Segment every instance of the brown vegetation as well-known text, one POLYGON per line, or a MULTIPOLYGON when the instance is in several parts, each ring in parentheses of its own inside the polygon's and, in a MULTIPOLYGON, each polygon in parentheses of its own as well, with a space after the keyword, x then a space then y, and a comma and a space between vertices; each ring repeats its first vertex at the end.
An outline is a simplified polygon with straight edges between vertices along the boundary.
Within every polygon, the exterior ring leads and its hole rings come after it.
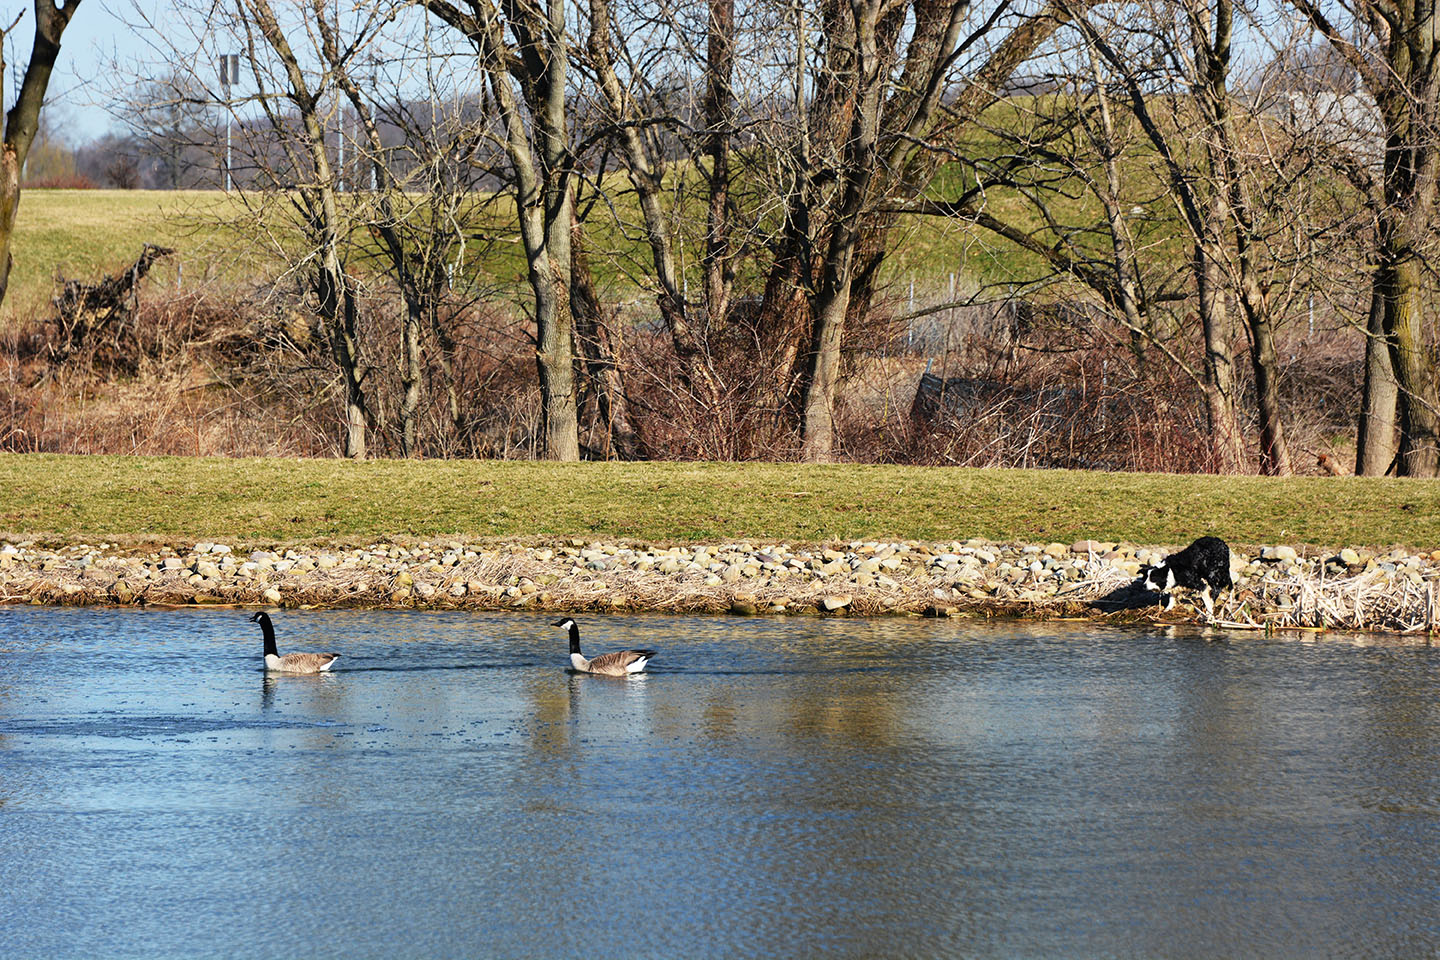
MULTIPOLYGON (((855 327, 846 342, 836 447, 848 461, 970 466, 1054 467, 1175 472, 1219 472, 1199 386, 1169 364, 1138 364, 1130 345, 1114 329, 1029 305, 1001 302, 950 309, 939 325, 889 320, 855 327)), ((0 450, 23 452, 334 456, 343 433, 346 397, 323 330, 299 290, 131 296, 99 322, 77 323, 73 297, 59 297, 49 320, 11 327, 0 338, 0 450)), ((704 402, 682 389, 672 338, 659 324, 609 311, 599 329, 646 459, 798 459, 801 443, 794 416, 771 399, 786 394, 765 379, 774 365, 756 355, 757 333, 738 319, 710 346, 717 393, 704 402)), ((446 351, 427 350, 417 444, 421 456, 531 458, 539 452, 540 414, 528 325, 505 304, 483 303, 445 307, 446 351)), ((1300 449, 1328 448, 1352 429, 1348 413, 1362 373, 1355 335, 1340 327, 1285 345, 1282 386, 1295 442, 1300 449)), ((404 438, 397 412, 405 388, 398 359, 404 318, 394 298, 372 289, 359 310, 365 387, 372 400, 371 448, 379 456, 399 456, 404 438)), ((595 385, 601 371, 580 360, 581 450, 594 459, 614 454, 613 427, 595 385)))

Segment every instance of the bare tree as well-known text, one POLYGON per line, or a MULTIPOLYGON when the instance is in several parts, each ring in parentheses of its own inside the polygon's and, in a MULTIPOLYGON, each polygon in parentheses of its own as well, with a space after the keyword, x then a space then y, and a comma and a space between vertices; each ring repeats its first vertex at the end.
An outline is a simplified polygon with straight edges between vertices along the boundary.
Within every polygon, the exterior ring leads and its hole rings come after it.
POLYGON ((366 429, 372 418, 362 380, 359 337, 359 307, 355 281, 347 265, 347 222, 342 219, 335 176, 327 149, 327 125, 323 116, 324 91, 313 86, 268 0, 237 0, 236 11, 245 36, 247 56, 261 107, 272 131, 278 135, 296 177, 293 205, 306 239, 306 263, 317 311, 330 339, 333 355, 343 377, 346 415, 345 456, 362 460, 367 454, 366 429), (279 67, 280 85, 274 91, 269 87, 269 68, 262 58, 266 48, 279 67), (291 104, 295 112, 299 129, 278 107, 277 100, 291 104))
MULTIPOLYGON (((812 462, 832 459, 835 452, 834 411, 844 330, 852 312, 863 315, 868 308, 899 206, 895 199, 916 196, 927 186, 942 159, 952 154, 927 147, 945 146, 997 96, 1014 71, 1049 39, 1069 15, 1065 8, 1048 4, 1023 15, 1005 3, 981 15, 965 0, 937 0, 912 4, 838 0, 822 4, 820 21, 825 57, 793 157, 806 167, 789 196, 787 213, 792 249, 779 258, 771 278, 789 271, 809 287, 809 331, 801 378, 802 456, 812 462), (983 41, 992 45, 961 77, 957 65, 983 41), (1013 17, 1002 40, 993 42, 1007 16, 1013 17), (813 273, 806 249, 815 249, 813 273)), ((795 284, 781 280, 770 287, 772 292, 795 284)))
POLYGON ((495 100, 512 169, 514 195, 534 301, 537 367, 542 401, 542 452, 546 458, 565 461, 579 460, 577 395, 574 366, 573 321, 570 299, 572 274, 571 241, 574 213, 574 158, 568 141, 567 90, 570 43, 564 0, 548 0, 544 7, 521 0, 502 0, 498 8, 489 0, 466 0, 464 8, 444 0, 424 0, 426 8, 469 40, 495 100))
POLYGON ((1378 212, 1376 285, 1383 308, 1381 326, 1388 346, 1399 393, 1400 446, 1397 465, 1402 476, 1440 477, 1440 401, 1436 362, 1426 326, 1425 284, 1433 245, 1440 156, 1440 50, 1433 35, 1436 10, 1432 0, 1365 0, 1349 5, 1292 0, 1293 4, 1355 72, 1362 87, 1377 106, 1383 131, 1382 202, 1378 212))
MULTIPOLYGON (((312 0, 321 53, 351 107, 359 134, 352 147, 363 162, 355 164, 353 177, 371 181, 354 210, 384 247, 383 264, 399 290, 404 309, 400 340, 401 418, 401 456, 418 456, 423 380, 422 341, 432 335, 438 344, 450 431, 457 437, 463 432, 454 367, 455 343, 443 313, 454 279, 467 277, 465 228, 484 202, 467 175, 477 148, 487 135, 488 114, 470 115, 463 109, 441 110, 442 95, 429 68, 425 71, 431 96, 421 102, 430 109, 422 118, 411 117, 397 83, 389 107, 377 100, 378 54, 364 45, 376 22, 360 27, 357 38, 341 39, 321 0, 312 0), (387 146, 386 128, 401 142, 387 146), (357 78, 357 65, 370 76, 357 78), (391 162, 403 153, 407 163, 391 162)), ((438 58, 426 39, 418 57, 429 67, 438 58)))
MULTIPOLYGON (((60 51, 61 38, 81 0, 72 0, 62 5, 46 0, 35 0, 35 23, 32 49, 14 105, 7 111, 3 144, 0 148, 0 304, 5 299, 13 258, 10 249, 20 198, 20 179, 40 122, 41 111, 50 77, 60 51)), ((22 19, 22 13, 0 32, 0 49, 22 19)), ((0 53, 0 86, 8 71, 0 53)))

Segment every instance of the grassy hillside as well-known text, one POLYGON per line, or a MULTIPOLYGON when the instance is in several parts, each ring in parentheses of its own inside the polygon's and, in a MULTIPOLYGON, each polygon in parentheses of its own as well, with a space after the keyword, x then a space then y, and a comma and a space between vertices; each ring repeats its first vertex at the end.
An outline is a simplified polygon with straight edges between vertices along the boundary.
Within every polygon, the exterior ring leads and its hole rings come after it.
POLYGON ((543 537, 626 538, 653 542, 754 540, 800 542, 884 538, 1068 541, 1084 537, 1152 544, 1181 544, 1203 533, 1217 534, 1237 545, 1283 543, 1440 549, 1440 481, 1351 478, 1263 478, 839 465, 812 467, 793 464, 591 463, 566 465, 534 462, 258 460, 0 455, 0 531, 15 535, 102 539, 124 537, 278 543, 330 540, 364 543, 391 537, 539 538, 543 537))
MULTIPOLYGON (((12 248, 15 260, 9 292, 3 310, 6 319, 47 311, 57 274, 67 279, 95 279, 133 262, 146 242, 175 247, 181 251, 180 261, 192 275, 202 275, 208 251, 192 225, 195 214, 215 210, 228 202, 222 194, 199 191, 153 191, 29 189, 23 191, 12 248)), ((178 262, 162 262, 151 275, 153 283, 174 286, 178 262)))

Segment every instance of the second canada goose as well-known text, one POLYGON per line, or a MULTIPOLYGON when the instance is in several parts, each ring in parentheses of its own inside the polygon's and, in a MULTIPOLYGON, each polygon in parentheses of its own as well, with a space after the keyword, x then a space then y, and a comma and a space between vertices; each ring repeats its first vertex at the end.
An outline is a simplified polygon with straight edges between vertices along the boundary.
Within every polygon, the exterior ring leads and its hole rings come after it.
POLYGON ((607 653, 588 660, 580 651, 578 624, 571 618, 565 618, 551 624, 569 631, 571 664, 576 671, 613 676, 623 676, 643 671, 649 660, 655 656, 655 651, 646 649, 633 649, 607 653))
POLYGON ((293 653, 282 656, 278 655, 272 621, 267 613, 261 610, 248 619, 252 622, 258 622, 262 628, 264 641, 264 667, 267 672, 310 674, 325 672, 330 670, 339 655, 331 653, 293 653))

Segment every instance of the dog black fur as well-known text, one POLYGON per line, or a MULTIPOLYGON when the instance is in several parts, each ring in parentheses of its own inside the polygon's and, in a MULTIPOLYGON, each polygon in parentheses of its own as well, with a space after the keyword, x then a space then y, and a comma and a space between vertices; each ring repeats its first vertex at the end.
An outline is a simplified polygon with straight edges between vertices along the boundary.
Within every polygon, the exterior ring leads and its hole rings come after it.
MULTIPOLYGON (((1145 588, 1162 594, 1178 586, 1203 590, 1203 597, 1208 611, 1211 607, 1210 592, 1233 586, 1230 569, 1230 550, 1225 541, 1213 536, 1205 536, 1198 539, 1184 549, 1167 557, 1161 563, 1144 567, 1140 573, 1145 588)), ((1174 605, 1174 597, 1168 597, 1167 610, 1174 605)))

